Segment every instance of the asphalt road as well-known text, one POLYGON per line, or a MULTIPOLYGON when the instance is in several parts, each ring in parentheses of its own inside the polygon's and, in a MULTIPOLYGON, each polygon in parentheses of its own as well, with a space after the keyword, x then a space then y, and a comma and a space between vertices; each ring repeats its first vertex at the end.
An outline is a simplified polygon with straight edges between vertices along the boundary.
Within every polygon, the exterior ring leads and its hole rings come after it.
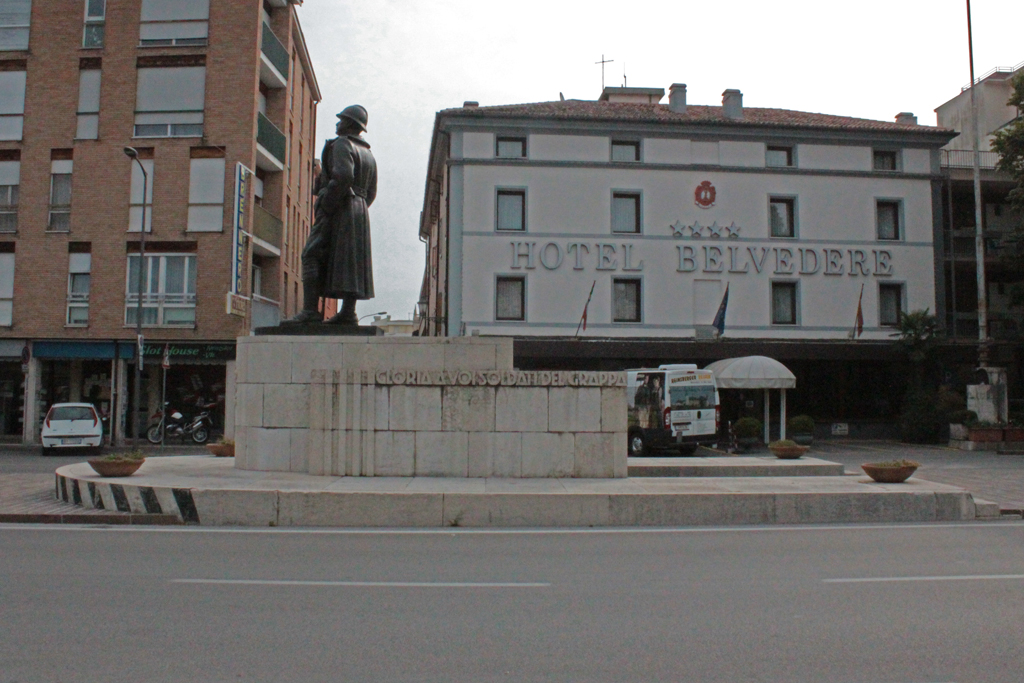
POLYGON ((593 531, 488 531, 450 530, 423 532, 69 528, 21 526, 0 527, 0 683, 134 680, 151 682, 408 681, 612 681, 916 683, 953 682, 1020 683, 1024 662, 1024 522, 992 522, 988 524, 593 531))

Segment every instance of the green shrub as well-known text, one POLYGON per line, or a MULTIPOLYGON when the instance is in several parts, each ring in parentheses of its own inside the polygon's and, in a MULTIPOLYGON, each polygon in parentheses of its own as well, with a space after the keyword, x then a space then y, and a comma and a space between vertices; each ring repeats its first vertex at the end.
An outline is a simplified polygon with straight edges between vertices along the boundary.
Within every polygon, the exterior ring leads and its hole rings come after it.
POLYGON ((787 439, 783 439, 774 441, 768 444, 769 448, 774 448, 778 447, 783 448, 800 447, 798 444, 791 440, 787 439))
POLYGON ((973 411, 964 409, 953 412, 949 414, 948 419, 951 424, 971 425, 976 423, 978 419, 977 414, 973 411))
POLYGON ((814 421, 809 415, 797 415, 787 421, 787 430, 794 434, 812 434, 814 430, 814 421))
POLYGON ((920 467, 920 464, 914 461, 906 459, 901 459, 899 460, 886 461, 874 463, 870 463, 871 466, 888 468, 889 467, 895 468, 900 467, 920 467))
POLYGON ((937 406, 937 393, 926 391, 917 391, 909 393, 905 399, 899 423, 901 440, 910 443, 937 443, 940 439, 942 427, 946 422, 947 418, 937 406))
POLYGON ((103 457, 101 460, 115 462, 145 460, 146 454, 137 448, 136 450, 109 454, 103 457))
POLYGON ((733 432, 737 438, 755 438, 760 437, 763 433, 763 423, 755 418, 749 417, 745 417, 736 421, 733 426, 733 432))
POLYGON ((966 399, 961 393, 955 392, 943 384, 938 390, 936 397, 937 406, 940 411, 948 416, 954 413, 966 409, 966 399))

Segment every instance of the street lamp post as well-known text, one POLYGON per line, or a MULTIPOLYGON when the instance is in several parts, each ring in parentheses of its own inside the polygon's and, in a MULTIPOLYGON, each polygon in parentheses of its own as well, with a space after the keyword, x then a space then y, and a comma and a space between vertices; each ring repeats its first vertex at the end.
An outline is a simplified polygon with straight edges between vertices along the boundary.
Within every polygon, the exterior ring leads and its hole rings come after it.
POLYGON ((140 230, 139 265, 137 287, 136 332, 137 337, 135 378, 134 385, 132 415, 132 435, 137 443, 140 436, 140 429, 138 416, 141 397, 141 380, 143 365, 143 354, 144 342, 142 332, 143 310, 143 300, 145 265, 146 203, 148 191, 148 176, 143 165, 139 159, 137 150, 132 147, 124 147, 124 153, 137 163, 143 175, 142 212, 140 230))
POLYGON ((973 182, 975 213, 975 248, 979 338, 979 366, 986 368, 989 364, 988 312, 986 283, 982 196, 980 176, 980 145, 978 119, 978 107, 975 94, 975 85, 970 0, 966 0, 970 69, 971 132, 973 137, 973 182))
POLYGON ((388 312, 384 311, 380 311, 382 312, 373 313, 362 316, 359 319, 359 321, 368 317, 375 316, 384 315, 388 312))

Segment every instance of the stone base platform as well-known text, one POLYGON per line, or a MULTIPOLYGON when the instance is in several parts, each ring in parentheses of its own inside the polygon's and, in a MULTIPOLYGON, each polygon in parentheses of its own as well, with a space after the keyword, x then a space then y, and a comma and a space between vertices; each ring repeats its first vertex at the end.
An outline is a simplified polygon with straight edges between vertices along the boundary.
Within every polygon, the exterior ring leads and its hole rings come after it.
POLYGON ((283 335, 292 336, 324 336, 328 337, 337 336, 365 336, 372 337, 385 335, 381 328, 371 325, 362 326, 355 325, 328 324, 320 322, 292 324, 284 324, 276 326, 260 327, 255 329, 255 336, 283 335))
POLYGON ((791 460, 779 459, 773 456, 763 457, 648 457, 627 459, 628 477, 761 477, 806 476, 843 476, 845 467, 841 464, 810 457, 791 460))
POLYGON ((818 476, 585 479, 561 478, 535 479, 416 477, 337 477, 236 470, 230 457, 178 456, 149 459, 133 477, 115 479, 97 477, 86 462, 58 468, 56 490, 84 506, 176 515, 183 521, 205 525, 375 527, 602 527, 962 521, 977 518, 973 495, 964 489, 913 478, 904 484, 876 484, 865 476, 818 476))

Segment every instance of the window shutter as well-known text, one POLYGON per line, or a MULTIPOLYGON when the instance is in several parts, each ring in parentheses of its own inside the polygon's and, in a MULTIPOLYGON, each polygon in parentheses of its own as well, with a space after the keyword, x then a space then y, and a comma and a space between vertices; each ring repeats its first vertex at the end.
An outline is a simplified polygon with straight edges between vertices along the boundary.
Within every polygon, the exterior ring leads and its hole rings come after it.
POLYGON ((138 68, 138 78, 136 112, 202 112, 204 107, 206 66, 191 67, 138 68))
POLYGON ((191 159, 188 222, 188 231, 218 232, 223 230, 223 215, 225 161, 222 157, 211 159, 191 159))

